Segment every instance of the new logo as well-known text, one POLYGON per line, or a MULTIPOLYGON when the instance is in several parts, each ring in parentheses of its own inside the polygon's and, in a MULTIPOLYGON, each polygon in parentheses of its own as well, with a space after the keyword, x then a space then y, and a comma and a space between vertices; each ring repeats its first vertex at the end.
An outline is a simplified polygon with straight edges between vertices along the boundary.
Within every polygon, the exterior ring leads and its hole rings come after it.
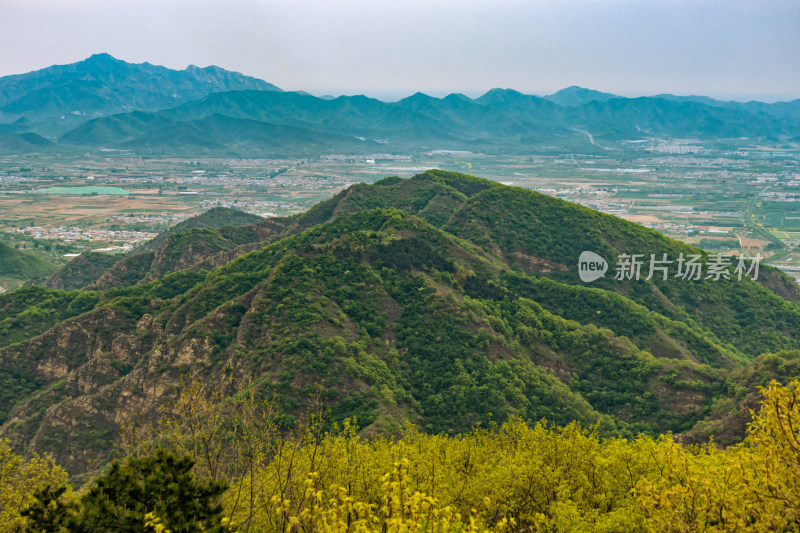
POLYGON ((608 264, 604 258, 593 252, 589 251, 583 251, 579 257, 579 276, 582 281, 588 283, 596 280, 604 276, 608 269, 608 264))

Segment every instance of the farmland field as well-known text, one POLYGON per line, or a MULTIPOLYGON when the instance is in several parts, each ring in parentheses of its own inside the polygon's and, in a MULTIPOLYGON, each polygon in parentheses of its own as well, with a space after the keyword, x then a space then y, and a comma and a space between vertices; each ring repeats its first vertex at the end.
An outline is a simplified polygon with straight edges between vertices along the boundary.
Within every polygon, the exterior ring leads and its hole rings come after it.
POLYGON ((408 177, 433 167, 464 172, 566 199, 650 227, 674 238, 725 253, 759 253, 768 258, 774 255, 779 262, 791 257, 800 239, 800 150, 785 150, 767 157, 756 149, 710 147, 699 154, 671 155, 618 146, 603 153, 558 154, 549 149, 526 155, 511 155, 435 150, 422 153, 324 156, 304 159, 143 158, 120 155, 95 159, 39 155, 0 157, 0 231, 3 239, 23 249, 34 249, 37 233, 19 228, 80 228, 85 236, 97 231, 96 240, 60 242, 57 233, 47 233, 46 244, 61 245, 57 253, 51 245, 48 259, 64 263, 66 254, 110 246, 129 246, 140 238, 137 232, 157 232, 215 206, 227 206, 266 217, 297 214, 356 182, 370 183, 389 175, 408 177), (102 240, 102 235, 111 235, 116 241, 102 240))

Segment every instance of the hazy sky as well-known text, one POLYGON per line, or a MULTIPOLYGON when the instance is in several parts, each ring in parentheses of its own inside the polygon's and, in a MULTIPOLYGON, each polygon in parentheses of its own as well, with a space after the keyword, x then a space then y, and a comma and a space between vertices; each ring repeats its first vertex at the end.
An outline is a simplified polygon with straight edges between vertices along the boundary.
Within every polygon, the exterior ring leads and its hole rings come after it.
POLYGON ((800 0, 527 0, 379 0, 367 1, 345 0, 0 0, 0 76, 81 60, 94 53, 107 52, 128 62, 148 62, 181 69, 190 64, 205 66, 213 64, 264 79, 288 90, 304 90, 317 94, 364 94, 384 98, 406 96, 418 90, 439 96, 455 91, 474 96, 494 87, 510 87, 529 94, 547 94, 572 84, 624 95, 648 95, 664 92, 708 95, 722 98, 775 100, 800 98, 800 0))

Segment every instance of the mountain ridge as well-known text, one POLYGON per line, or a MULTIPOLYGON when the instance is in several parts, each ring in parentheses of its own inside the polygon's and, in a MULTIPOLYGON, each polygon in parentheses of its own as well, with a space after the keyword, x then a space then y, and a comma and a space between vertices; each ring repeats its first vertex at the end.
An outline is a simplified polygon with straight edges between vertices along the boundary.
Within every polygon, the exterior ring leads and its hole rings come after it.
POLYGON ((619 98, 618 96, 610 93, 606 93, 574 85, 560 90, 550 95, 544 96, 545 99, 566 107, 576 107, 594 101, 604 102, 614 98, 619 98))
POLYGON ((297 412, 316 381, 330 402, 334 420, 357 416, 361 432, 390 434, 409 420, 430 432, 459 432, 516 414, 526 419, 597 424, 604 435, 670 431, 701 439, 713 431, 724 444, 741 439, 740 416, 722 408, 786 366, 773 363, 800 349, 800 305, 768 291, 766 278, 783 275, 765 267, 765 281, 599 280, 590 286, 579 281, 575 266, 580 251, 591 248, 607 258, 633 248, 639 253, 703 252, 621 219, 531 191, 451 172, 429 171, 410 179, 386 178, 372 185, 354 185, 301 215, 236 227, 194 228, 168 236, 155 250, 123 259, 129 279, 108 280, 88 290, 65 292, 31 286, 0 297, 0 432, 16 446, 53 454, 72 472, 106 456, 119 423, 132 415, 153 416, 186 373, 212 380, 231 370, 277 400, 286 413, 297 412), (208 250, 195 248, 199 242, 219 243, 217 264, 208 264, 208 250))
POLYGON ((135 64, 116 59, 108 54, 100 53, 75 63, 51 66, 37 71, 0 78, 0 121, 27 119, 43 123, 46 129, 61 131, 89 118, 133 110, 153 111, 202 97, 214 91, 251 88, 267 91, 281 91, 275 85, 215 66, 202 68, 190 66, 180 71, 146 63, 135 64))
MULTIPOLYGON (((61 145, 89 146, 96 145, 123 148, 156 145, 177 137, 175 131, 183 131, 195 121, 203 121, 215 116, 231 118, 223 129, 208 128, 210 132, 193 143, 198 146, 209 145, 223 151, 223 145, 241 146, 240 155, 257 153, 252 143, 249 149, 244 124, 266 128, 285 127, 298 128, 296 140, 286 143, 286 148, 296 153, 336 151, 335 141, 327 148, 314 139, 320 135, 337 136, 354 151, 374 152, 373 146, 354 142, 358 138, 381 143, 386 151, 399 151, 434 145, 463 149, 523 151, 540 144, 583 145, 592 150, 584 132, 589 130, 595 138, 612 142, 645 136, 665 138, 673 137, 717 140, 726 138, 757 137, 775 140, 800 131, 800 123, 791 118, 779 118, 768 113, 657 98, 612 98, 602 102, 593 100, 576 107, 563 107, 545 99, 507 90, 494 90, 475 100, 455 94, 441 99, 419 93, 395 103, 387 103, 365 97, 339 97, 331 101, 295 93, 237 91, 211 94, 203 99, 153 113, 135 112, 90 120, 61 138, 61 145)), ((182 148, 179 142, 171 148, 178 153, 182 148)), ((261 153, 279 150, 276 145, 261 153)))
POLYGON ((628 98, 574 86, 540 98, 510 89, 493 89, 474 99, 455 93, 439 98, 417 93, 396 102, 385 102, 362 95, 320 99, 302 91, 286 92, 269 83, 215 66, 202 68, 192 65, 180 71, 147 63, 135 64, 115 59, 107 54, 96 54, 83 61, 0 78, 0 148, 5 154, 115 148, 147 155, 273 156, 375 151, 375 143, 393 153, 440 148, 476 151, 527 151, 533 147, 556 145, 563 149, 601 150, 590 142, 593 137, 608 142, 645 137, 711 140, 750 138, 794 142, 800 135, 800 100, 770 104, 755 102, 726 102, 705 97, 662 94, 651 97, 628 98), (20 136, 34 134, 43 138, 35 141, 20 136))

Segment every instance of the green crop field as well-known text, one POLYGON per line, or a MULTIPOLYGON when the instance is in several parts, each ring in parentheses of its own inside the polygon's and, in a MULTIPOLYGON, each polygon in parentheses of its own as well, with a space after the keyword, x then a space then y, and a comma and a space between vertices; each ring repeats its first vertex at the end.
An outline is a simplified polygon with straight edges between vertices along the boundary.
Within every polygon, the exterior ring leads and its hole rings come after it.
POLYGON ((89 195, 93 194, 100 195, 127 195, 131 193, 124 189, 116 187, 79 186, 74 187, 50 187, 36 190, 35 192, 39 194, 72 195, 89 195))
POLYGON ((773 212, 762 215, 761 214, 764 225, 770 228, 774 228, 780 230, 800 230, 800 213, 792 212, 773 212))

